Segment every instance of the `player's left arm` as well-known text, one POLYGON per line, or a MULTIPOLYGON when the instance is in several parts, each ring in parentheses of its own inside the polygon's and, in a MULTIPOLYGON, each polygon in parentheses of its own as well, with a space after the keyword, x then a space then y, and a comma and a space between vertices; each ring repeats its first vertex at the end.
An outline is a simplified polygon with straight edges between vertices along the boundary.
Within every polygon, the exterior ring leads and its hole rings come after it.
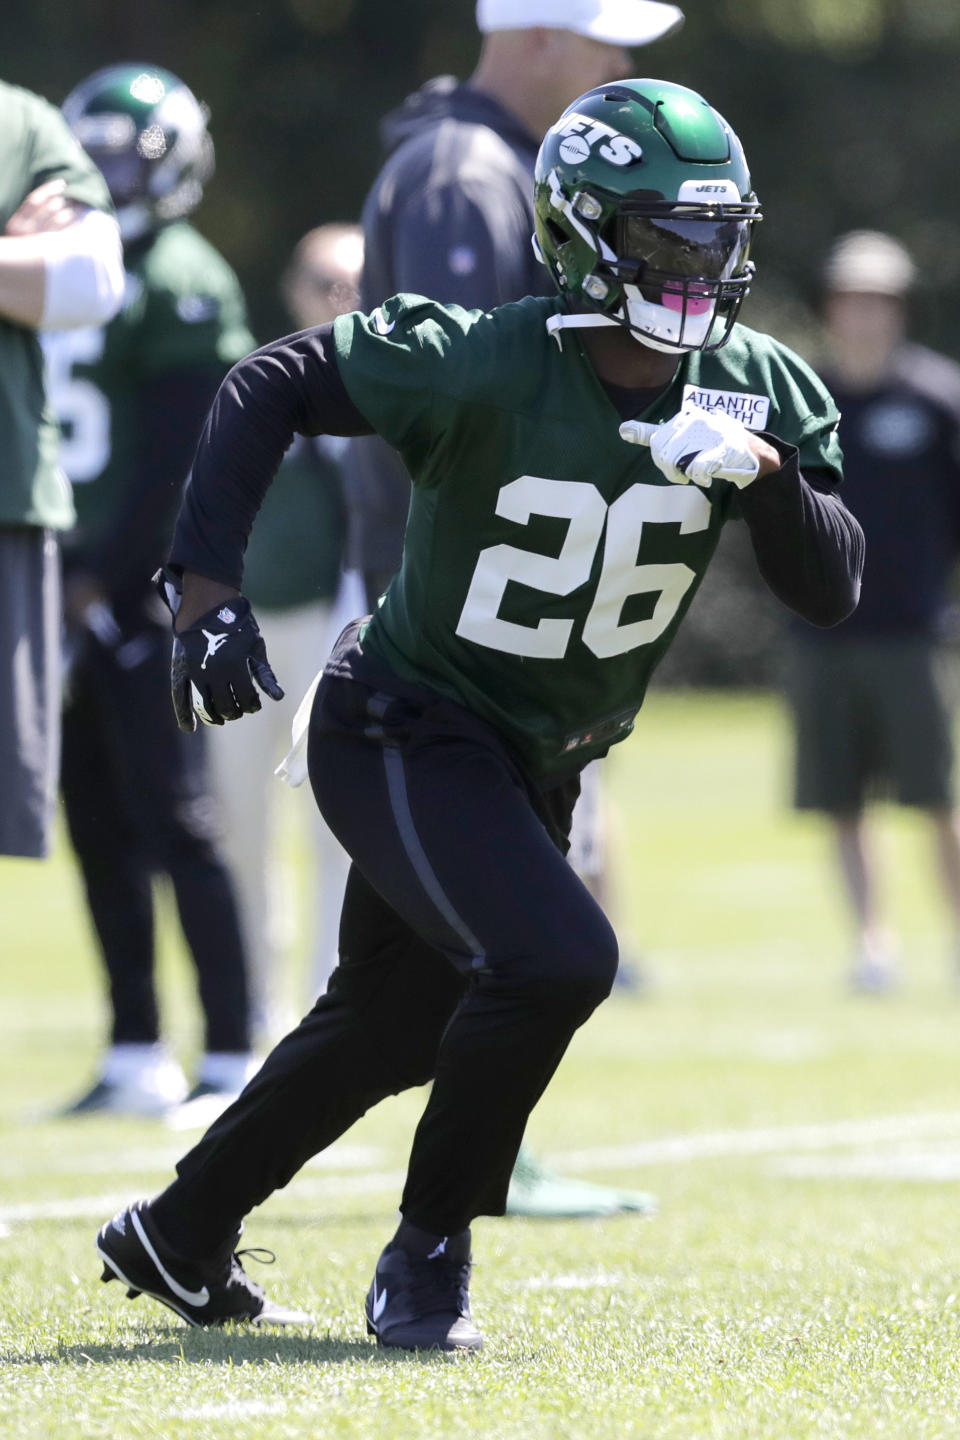
POLYGON ((797 449, 771 437, 765 437, 781 454, 781 466, 739 492, 739 510, 748 526, 759 570, 774 595, 809 623, 822 627, 836 625, 854 611, 858 603, 865 551, 864 534, 857 520, 834 492, 832 476, 826 471, 801 472, 797 449))
POLYGON ((294 434, 365 435, 374 431, 350 400, 339 370, 331 324, 273 341, 237 363, 222 382, 204 425, 178 515, 169 561, 183 576, 183 596, 177 627, 184 628, 221 600, 239 593, 244 548, 258 509, 294 434))
POLYGON ((798 448, 770 433, 751 433, 738 420, 722 412, 709 412, 695 405, 688 405, 661 427, 630 420, 621 426, 620 435, 629 442, 649 445, 654 462, 671 483, 695 483, 708 490, 717 479, 736 485, 739 511, 748 525, 758 566, 769 588, 781 601, 810 623, 823 627, 833 626, 847 617, 857 606, 864 558, 864 539, 861 527, 834 492, 835 478, 827 466, 801 471, 798 448))

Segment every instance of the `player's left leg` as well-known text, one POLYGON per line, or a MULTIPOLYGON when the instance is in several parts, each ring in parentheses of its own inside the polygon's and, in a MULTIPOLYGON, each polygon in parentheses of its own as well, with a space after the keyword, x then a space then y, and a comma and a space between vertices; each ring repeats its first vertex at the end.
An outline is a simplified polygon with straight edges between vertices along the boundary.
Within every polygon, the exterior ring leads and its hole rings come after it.
MULTIPOLYGON (((528 1218, 582 1218, 607 1216, 623 1211, 651 1214, 657 1209, 656 1197, 647 1192, 619 1189, 565 1176, 545 1165, 526 1141, 521 1147, 512 1175, 506 1202, 506 1214, 528 1218)), ((609 817, 604 786, 606 775, 603 761, 596 760, 581 771, 579 796, 574 809, 567 860, 606 915, 613 916, 621 941, 621 956, 615 985, 634 991, 643 982, 636 955, 624 957, 621 925, 611 898, 611 858, 608 840, 609 817)))
POLYGON ((177 1179, 152 1201, 129 1207, 100 1229, 96 1246, 105 1262, 104 1279, 119 1278, 168 1305, 191 1324, 206 1325, 237 1319, 280 1324, 297 1320, 297 1314, 275 1307, 244 1275, 233 1256, 244 1215, 291 1179, 306 1160, 327 1146, 381 1099, 431 1078, 441 1036, 466 984, 444 956, 424 943, 353 868, 346 888, 342 928, 344 957, 327 991, 297 1027, 276 1046, 240 1096, 177 1165, 177 1179))

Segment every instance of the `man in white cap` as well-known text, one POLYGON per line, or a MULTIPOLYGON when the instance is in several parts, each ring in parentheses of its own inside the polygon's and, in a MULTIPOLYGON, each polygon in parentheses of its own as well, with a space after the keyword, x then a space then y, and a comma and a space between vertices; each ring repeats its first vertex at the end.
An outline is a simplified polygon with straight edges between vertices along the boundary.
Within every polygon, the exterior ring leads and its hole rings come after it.
MULTIPOLYGON (((466 84, 447 76, 431 80, 382 121, 381 135, 387 157, 364 207, 365 263, 361 292, 361 307, 369 310, 401 290, 483 311, 529 294, 549 294, 549 278, 533 252, 532 175, 543 132, 578 94, 633 73, 629 50, 668 36, 684 23, 680 8, 653 0, 477 0, 477 25, 484 38, 477 66, 466 84)), ((409 475, 396 453, 376 436, 352 442, 350 461, 348 563, 361 571, 371 610, 399 564, 410 492, 409 475)), ((652 1208, 652 1197, 553 1176, 524 1148, 511 1184, 508 1213, 530 1215, 594 1215, 652 1208)), ((599 774, 588 769, 571 841, 571 863, 603 904, 606 881, 599 774)))
POLYGON ((887 990, 896 980, 897 944, 886 922, 880 877, 865 811, 870 800, 887 797, 920 810, 931 822, 944 892, 953 921, 955 975, 960 980, 960 842, 952 788, 952 708, 944 691, 937 651, 947 605, 947 585, 960 556, 960 368, 948 358, 906 341, 907 297, 916 275, 913 260, 897 239, 877 231, 858 230, 842 236, 831 249, 823 270, 824 318, 830 358, 821 370, 841 413, 839 434, 844 454, 845 500, 865 530, 867 556, 859 609, 833 632, 818 631, 796 620, 790 685, 797 730, 796 804, 825 813, 831 820, 840 870, 857 932, 850 981, 858 991, 887 990))

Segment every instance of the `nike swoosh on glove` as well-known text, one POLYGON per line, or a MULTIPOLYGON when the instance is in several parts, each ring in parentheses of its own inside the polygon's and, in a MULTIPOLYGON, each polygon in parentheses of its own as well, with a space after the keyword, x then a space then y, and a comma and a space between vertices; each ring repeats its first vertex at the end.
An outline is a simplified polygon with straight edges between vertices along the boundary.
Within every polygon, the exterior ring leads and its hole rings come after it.
MULTIPOLYGON (((262 709, 257 687, 276 702, 285 696, 267 660, 265 645, 248 600, 240 595, 204 614, 183 632, 174 631, 171 665, 171 685, 173 704, 179 729, 189 733, 195 731, 198 719, 206 725, 218 725, 262 709)), ((180 601, 178 578, 164 568, 153 578, 162 599, 175 617, 180 601)))
POLYGON ((758 474, 759 462, 750 447, 749 433, 740 421, 722 411, 711 412, 690 403, 662 426, 630 419, 620 426, 619 433, 626 442, 649 446, 654 463, 671 483, 684 484, 691 482, 708 489, 714 478, 726 479, 742 489, 751 483, 758 474))

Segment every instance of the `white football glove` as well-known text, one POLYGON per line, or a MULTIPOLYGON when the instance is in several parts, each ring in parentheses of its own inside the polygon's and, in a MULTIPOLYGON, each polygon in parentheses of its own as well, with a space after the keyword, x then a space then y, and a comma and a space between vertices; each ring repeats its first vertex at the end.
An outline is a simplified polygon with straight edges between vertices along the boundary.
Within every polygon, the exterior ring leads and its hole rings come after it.
POLYGON ((726 479, 742 489, 753 481, 758 474, 759 462, 750 447, 749 433, 740 421, 722 411, 710 412, 692 403, 684 406, 672 419, 661 425, 634 420, 625 421, 619 428, 620 437, 632 444, 649 445, 653 461, 670 482, 682 485, 692 481, 703 488, 708 488, 715 477, 726 479))

